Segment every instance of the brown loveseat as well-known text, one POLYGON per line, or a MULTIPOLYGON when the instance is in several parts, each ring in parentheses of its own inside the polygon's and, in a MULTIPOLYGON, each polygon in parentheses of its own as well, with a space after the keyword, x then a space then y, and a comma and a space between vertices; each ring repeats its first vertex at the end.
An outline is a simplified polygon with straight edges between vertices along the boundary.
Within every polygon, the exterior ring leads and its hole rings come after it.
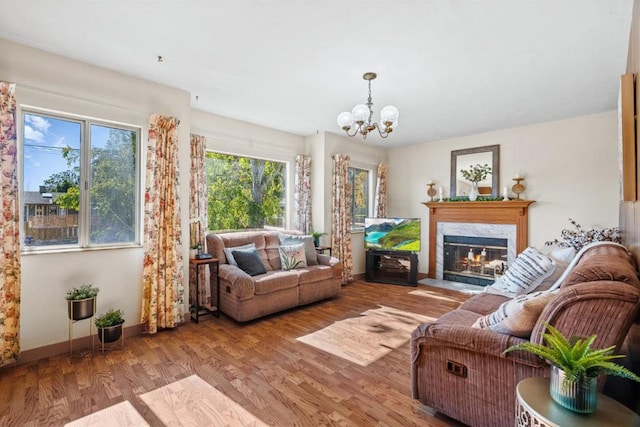
MULTIPOLYGON (((279 231, 258 231, 235 232, 206 235, 207 251, 220 260, 219 274, 220 278, 220 311, 238 321, 247 321, 290 308, 307 304, 337 295, 341 288, 342 265, 338 259, 327 255, 317 254, 318 265, 312 265, 287 271, 282 270, 279 252, 279 231), (254 244, 267 273, 251 276, 238 267, 228 263, 224 248, 254 244)), ((286 231, 287 234, 301 234, 295 231, 286 231)), ((211 277, 212 285, 215 286, 215 277, 211 277)), ((218 304, 213 295, 213 305, 218 304)))
MULTIPOLYGON (((471 426, 504 427, 515 425, 516 384, 524 378, 538 376, 549 377, 549 367, 545 361, 528 353, 518 351, 504 354, 505 349, 527 339, 471 327, 479 317, 491 313, 508 298, 483 292, 471 298, 457 309, 444 315, 434 323, 425 323, 414 330, 411 340, 411 381, 413 397, 436 410, 471 426)), ((569 337, 598 335, 593 347, 602 348, 613 345, 620 346, 631 327, 639 307, 640 289, 636 263, 623 247, 605 245, 589 248, 562 282, 558 292, 544 308, 535 325, 529 339, 541 344, 545 321, 569 337)), ((601 377, 601 388, 605 378, 601 377)))

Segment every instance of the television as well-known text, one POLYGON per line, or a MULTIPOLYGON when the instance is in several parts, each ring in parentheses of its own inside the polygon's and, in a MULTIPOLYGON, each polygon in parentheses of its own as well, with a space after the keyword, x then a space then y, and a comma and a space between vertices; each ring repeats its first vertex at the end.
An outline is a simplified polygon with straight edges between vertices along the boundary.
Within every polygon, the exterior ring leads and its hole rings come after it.
POLYGON ((365 218, 364 237, 365 249, 394 251, 415 252, 420 252, 421 226, 419 218, 365 218))

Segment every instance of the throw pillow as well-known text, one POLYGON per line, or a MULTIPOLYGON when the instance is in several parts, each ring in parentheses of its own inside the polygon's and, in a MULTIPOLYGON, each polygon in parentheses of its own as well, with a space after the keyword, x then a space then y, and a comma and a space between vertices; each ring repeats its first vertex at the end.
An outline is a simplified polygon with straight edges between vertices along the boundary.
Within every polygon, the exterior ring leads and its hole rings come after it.
POLYGON ((283 271, 284 270, 291 270, 297 268, 302 268, 307 266, 304 244, 302 243, 297 245, 284 245, 279 247, 280 258, 283 271))
POLYGON ((237 266, 237 263, 234 257, 233 252, 236 251, 240 251, 255 250, 256 248, 255 243, 252 243, 235 247, 223 248, 223 250, 227 259, 227 261, 230 265, 234 265, 237 266))
POLYGON ((518 255, 515 261, 509 267, 504 274, 491 285, 485 288, 486 292, 512 297, 528 293, 540 285, 545 278, 552 274, 556 266, 555 261, 549 257, 543 254, 533 247, 528 247, 518 255))
POLYGON ((318 265, 317 254, 313 240, 313 237, 310 235, 299 235, 283 234, 279 234, 280 245, 295 245, 303 243, 304 244, 306 261, 307 265, 318 265))
POLYGON ((252 250, 246 250, 234 251, 233 255, 238 267, 251 276, 267 273, 265 267, 256 249, 255 248, 252 250))
POLYGON ((472 327, 482 329, 489 329, 495 332, 525 338, 529 337, 538 319, 548 302, 556 295, 557 291, 539 291, 530 294, 518 296, 501 304, 495 312, 478 318, 472 327))
POLYGON ((556 289, 560 286, 554 286, 566 269, 576 255, 575 249, 572 247, 567 248, 564 248, 553 251, 547 254, 549 257, 555 261, 556 267, 551 275, 544 279, 542 283, 534 289, 537 291, 556 289))

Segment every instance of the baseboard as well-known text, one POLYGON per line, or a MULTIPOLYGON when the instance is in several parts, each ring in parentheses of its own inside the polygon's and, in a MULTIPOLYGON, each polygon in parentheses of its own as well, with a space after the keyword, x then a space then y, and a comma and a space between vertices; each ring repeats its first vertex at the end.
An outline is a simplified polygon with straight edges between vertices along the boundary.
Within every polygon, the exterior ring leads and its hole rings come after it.
POLYGON ((365 279, 365 273, 360 273, 358 274, 353 274, 353 279, 356 280, 364 281, 365 279))
MULTIPOLYGON (((24 351, 19 353, 17 364, 20 364, 42 359, 67 353, 69 352, 69 342, 67 341, 57 343, 24 351)), ((89 336, 73 339, 73 345, 74 353, 91 347, 91 337, 89 336)), ((125 338, 142 334, 142 324, 132 325, 134 326, 124 327, 123 331, 125 338)))

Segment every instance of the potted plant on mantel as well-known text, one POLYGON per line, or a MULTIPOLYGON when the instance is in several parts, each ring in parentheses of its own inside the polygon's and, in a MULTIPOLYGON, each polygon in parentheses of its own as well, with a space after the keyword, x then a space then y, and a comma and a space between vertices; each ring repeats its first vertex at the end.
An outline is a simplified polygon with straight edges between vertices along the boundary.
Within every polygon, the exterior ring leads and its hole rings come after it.
POLYGON ((103 343, 109 343, 114 342, 121 338, 123 330, 122 330, 124 321, 122 309, 111 309, 95 318, 95 322, 98 332, 98 338, 103 343))
POLYGON ((533 353, 551 362, 550 394, 553 400, 562 406, 572 411, 580 413, 591 413, 595 411, 597 406, 597 382, 599 374, 612 375, 630 379, 640 382, 640 377, 629 370, 611 361, 624 355, 612 355, 615 346, 597 350, 590 348, 596 338, 595 334, 586 339, 575 338, 568 340, 556 329, 545 323, 548 332, 543 334, 543 339, 548 345, 526 342, 509 347, 504 353, 516 350, 521 350, 533 353))
POLYGON ((91 285, 93 284, 84 284, 78 287, 74 287, 66 293, 66 297, 68 304, 68 315, 69 319, 74 321, 81 320, 92 317, 95 312, 96 297, 100 289, 91 285))
POLYGON ((482 165, 476 164, 469 167, 469 169, 461 169, 460 172, 464 178, 472 183, 472 190, 470 191, 468 196, 470 201, 475 201, 478 197, 479 194, 478 189, 478 183, 485 180, 489 174, 492 174, 492 168, 486 164, 482 165))

